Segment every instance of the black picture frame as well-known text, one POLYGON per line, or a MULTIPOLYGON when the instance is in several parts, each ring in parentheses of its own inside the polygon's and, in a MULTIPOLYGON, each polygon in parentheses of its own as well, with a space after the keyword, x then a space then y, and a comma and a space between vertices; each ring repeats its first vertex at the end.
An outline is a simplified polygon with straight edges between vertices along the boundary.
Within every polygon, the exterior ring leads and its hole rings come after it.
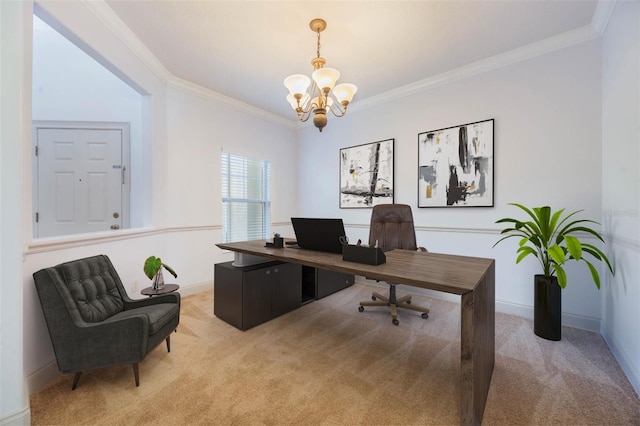
POLYGON ((424 132, 418 134, 418 208, 439 207, 494 207, 494 118, 481 121, 424 132))
POLYGON ((394 200, 394 148, 395 138, 378 141, 340 149, 340 179, 339 208, 370 208, 379 204, 393 204, 394 200))

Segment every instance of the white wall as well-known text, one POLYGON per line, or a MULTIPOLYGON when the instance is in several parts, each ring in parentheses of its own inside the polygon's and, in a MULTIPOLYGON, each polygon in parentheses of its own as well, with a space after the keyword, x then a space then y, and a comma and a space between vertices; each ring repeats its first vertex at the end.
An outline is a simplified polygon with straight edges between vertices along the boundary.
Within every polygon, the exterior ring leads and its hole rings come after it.
MULTIPOLYGON (((331 118, 322 134, 311 126, 300 131, 300 177, 298 190, 301 215, 344 217, 351 239, 366 238, 370 209, 339 209, 338 199, 339 177, 339 148, 395 137, 395 201, 413 206, 418 242, 431 251, 496 258, 496 296, 498 309, 530 315, 533 307, 533 274, 540 271, 533 257, 515 266, 516 241, 508 240, 492 250, 493 243, 498 239, 499 226, 493 223, 501 217, 519 215, 516 208, 506 205, 510 202, 519 202, 531 206, 548 204, 557 209, 565 207, 569 210, 585 209, 584 216, 601 221, 601 97, 600 44, 597 40, 581 44, 436 88, 374 108, 350 112, 343 118, 331 118), (417 208, 417 169, 418 133, 491 118, 495 118, 495 208, 417 208)), ((598 330, 600 317, 600 296, 585 265, 576 265, 569 268, 569 284, 563 295, 564 324, 598 330)))
POLYGON ((2 57, 0 64, 0 206, 0 301, 0 424, 29 424, 28 393, 25 380, 23 339, 24 333, 22 310, 23 299, 22 288, 22 256, 24 231, 21 225, 27 195, 22 190, 22 180, 28 180, 23 172, 23 162, 28 153, 22 141, 29 137, 30 117, 24 112, 31 110, 29 91, 31 29, 32 4, 20 2, 0 2, 0 49, 2 57))
POLYGON ((603 163, 603 195, 604 225, 609 243, 608 254, 615 259, 617 272, 615 277, 608 278, 603 287, 603 312, 602 333, 638 393, 640 393, 640 303, 640 82, 640 2, 617 2, 603 37, 603 143, 602 151, 603 163))
POLYGON ((167 258, 177 271, 182 271, 181 283, 200 283, 213 281, 213 263, 230 260, 232 256, 216 247, 215 243, 222 241, 221 228, 222 220, 221 195, 221 150, 271 161, 271 215, 273 232, 285 232, 297 206, 296 187, 297 152, 294 130, 236 110, 201 94, 171 88, 168 92, 167 115, 168 135, 170 139, 166 204, 168 223, 173 230, 168 237, 167 258))
POLYGON ((174 226, 220 225, 222 221, 221 199, 220 160, 221 151, 269 160, 272 168, 272 222, 290 222, 291 212, 297 208, 296 184, 297 164, 297 148, 294 143, 295 130, 236 110, 226 105, 201 95, 171 88, 168 93, 167 122, 169 137, 171 141, 168 169, 172 178, 166 186, 169 195, 168 216, 169 222, 174 226), (197 189, 193 191, 185 191, 185 187, 197 189))

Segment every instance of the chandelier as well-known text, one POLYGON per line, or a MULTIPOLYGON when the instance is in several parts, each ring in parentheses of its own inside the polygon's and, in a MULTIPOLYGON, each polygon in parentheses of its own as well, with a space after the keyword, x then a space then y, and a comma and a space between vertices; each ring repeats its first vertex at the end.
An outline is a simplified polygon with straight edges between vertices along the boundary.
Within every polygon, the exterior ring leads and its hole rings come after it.
POLYGON ((311 30, 317 33, 317 55, 311 62, 314 68, 312 75, 313 84, 307 93, 311 81, 307 76, 299 74, 289 76, 284 81, 284 85, 291 92, 287 96, 287 100, 296 112, 300 121, 306 122, 313 113, 313 123, 321 133, 327 122, 327 114, 329 110, 335 117, 343 117, 346 113, 348 105, 352 100, 357 90, 356 85, 345 83, 335 85, 340 76, 339 71, 333 68, 325 68, 326 60, 320 56, 320 34, 326 27, 326 22, 322 19, 313 19, 309 25, 311 30))

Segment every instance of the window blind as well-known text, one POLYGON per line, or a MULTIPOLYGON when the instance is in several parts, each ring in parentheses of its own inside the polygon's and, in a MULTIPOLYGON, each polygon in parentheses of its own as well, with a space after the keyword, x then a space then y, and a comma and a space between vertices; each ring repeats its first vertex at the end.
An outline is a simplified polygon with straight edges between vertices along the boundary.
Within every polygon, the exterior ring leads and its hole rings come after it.
POLYGON ((222 152, 221 162, 222 180, 222 221, 223 241, 228 242, 263 239, 270 237, 270 162, 266 160, 254 159, 238 155, 222 152))

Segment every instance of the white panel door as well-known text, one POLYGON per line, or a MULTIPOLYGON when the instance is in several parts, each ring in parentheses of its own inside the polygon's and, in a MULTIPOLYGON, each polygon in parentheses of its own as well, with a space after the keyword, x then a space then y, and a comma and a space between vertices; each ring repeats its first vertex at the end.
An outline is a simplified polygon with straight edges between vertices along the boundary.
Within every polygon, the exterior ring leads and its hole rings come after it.
POLYGON ((37 208, 36 237, 44 237, 121 229, 122 225, 122 192, 123 176, 122 153, 122 131, 114 129, 37 128, 37 208))

